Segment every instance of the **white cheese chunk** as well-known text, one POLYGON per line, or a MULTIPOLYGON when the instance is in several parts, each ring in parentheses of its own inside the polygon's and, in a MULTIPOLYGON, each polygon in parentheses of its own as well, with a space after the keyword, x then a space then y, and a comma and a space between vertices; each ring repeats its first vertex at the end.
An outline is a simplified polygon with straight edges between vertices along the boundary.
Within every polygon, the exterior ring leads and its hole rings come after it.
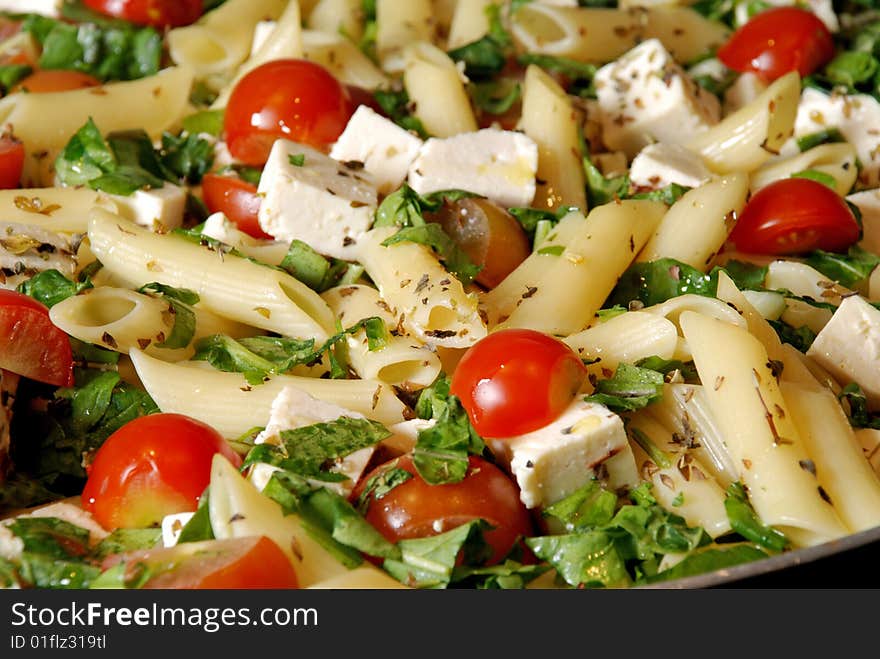
POLYGON ((278 241, 263 240, 255 238, 238 229, 221 211, 209 216, 203 224, 201 233, 205 236, 212 238, 232 247, 246 256, 271 265, 279 265, 285 258, 289 250, 289 243, 278 241))
POLYGON ((522 133, 494 128, 487 128, 442 139, 430 138, 424 144, 409 171, 408 182, 416 192, 422 195, 441 190, 461 189, 485 196, 504 207, 525 207, 531 204, 536 188, 535 178, 538 165, 538 148, 533 140, 522 133))
POLYGON ((760 79, 757 75, 751 72, 747 72, 739 74, 735 81, 724 91, 724 110, 726 115, 734 112, 751 102, 767 89, 767 84, 760 79))
POLYGON ((62 0, 0 0, 0 12, 6 12, 16 14, 32 13, 59 19, 62 0))
POLYGON ((691 188, 698 187, 710 179, 712 175, 699 155, 677 144, 659 142, 645 146, 631 162, 630 175, 631 182, 639 187, 659 189, 674 183, 691 188))
POLYGON ((72 236, 55 233, 34 225, 14 222, 0 222, 0 283, 0 287, 14 289, 24 280, 46 270, 54 269, 69 277, 73 276, 77 263, 75 255, 79 240, 72 236))
POLYGON ((806 353, 842 384, 858 383, 864 392, 870 408, 880 410, 880 312, 859 295, 853 295, 843 300, 829 321, 819 333, 806 353))
MULTIPOLYGON (((256 444, 266 443, 281 444, 280 432, 320 423, 325 423, 344 417, 360 419, 366 418, 361 414, 315 398, 299 388, 291 386, 285 386, 274 399, 270 411, 270 416, 265 428, 255 439, 256 444)), ((367 447, 353 452, 339 459, 330 470, 347 476, 349 480, 336 483, 319 483, 346 497, 353 489, 373 454, 374 447, 367 447)), ((260 488, 257 481, 264 487, 275 467, 260 470, 252 476, 252 481, 260 488)))
POLYGON ((183 529, 195 514, 190 512, 171 514, 164 517, 161 524, 162 542, 164 547, 171 547, 176 545, 183 529))
POLYGON ((681 143, 718 122, 720 117, 720 103, 716 96, 698 86, 674 59, 658 39, 648 39, 626 53, 618 59, 600 68, 594 78, 601 115, 604 143, 610 150, 624 150, 631 159, 646 145, 655 141, 681 143))
POLYGON ((369 174, 349 167, 308 146, 280 138, 274 144, 260 179, 258 192, 262 198, 258 218, 262 230, 277 240, 289 242, 295 239, 305 242, 321 254, 351 261, 355 258, 358 239, 370 228, 379 196, 369 174))
POLYGON ((15 535, 7 527, 7 523, 0 523, 0 557, 9 560, 17 560, 21 555, 24 549, 24 544, 22 540, 15 535))
POLYGON ((181 187, 166 182, 162 187, 149 190, 137 190, 131 195, 107 195, 117 204, 119 214, 137 224, 153 230, 162 232, 172 229, 178 228, 182 225, 186 206, 186 191, 181 187))
MULTIPOLYGON (((629 445, 621 418, 602 405, 586 402, 578 397, 555 421, 537 430, 515 437, 502 440, 488 440, 489 447, 515 478, 520 488, 522 502, 529 508, 546 507, 567 496, 601 474, 600 467, 610 458, 627 450, 629 445)), ((616 468, 617 473, 637 474, 634 463, 626 469, 616 468)), ((631 451, 628 456, 633 460, 631 451)))
POLYGON ((875 187, 880 185, 880 102, 868 94, 828 94, 813 88, 806 88, 803 92, 799 103, 794 130, 794 139, 836 127, 843 137, 855 147, 862 169, 858 177, 864 187, 875 187))
POLYGON ((386 195, 395 190, 405 181, 410 167, 417 156, 423 143, 420 138, 364 105, 360 105, 331 149, 330 156, 339 161, 353 163, 363 163, 363 167, 373 178, 380 193, 386 195))

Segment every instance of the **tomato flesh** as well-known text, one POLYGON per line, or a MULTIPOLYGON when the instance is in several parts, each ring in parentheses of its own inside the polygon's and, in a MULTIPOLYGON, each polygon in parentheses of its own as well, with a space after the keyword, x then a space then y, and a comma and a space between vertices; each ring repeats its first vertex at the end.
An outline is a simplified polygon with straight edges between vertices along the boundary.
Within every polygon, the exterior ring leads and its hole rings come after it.
POLYGON ((327 152, 342 132, 354 110, 348 91, 336 78, 323 67, 308 60, 282 59, 268 62, 253 69, 240 80, 231 93, 224 116, 224 130, 230 152, 235 158, 248 165, 259 166, 265 164, 272 146, 278 138, 286 138, 327 152))
POLYGON ((24 145, 19 141, 7 135, 0 137, 0 189, 14 189, 19 187, 24 165, 25 157, 25 152, 24 145))
POLYGON ((202 15, 202 0, 83 0, 86 6, 105 15, 126 20, 136 24, 160 28, 185 26, 194 22, 202 15))
POLYGON ((509 438, 543 427, 558 417, 571 402, 586 377, 586 368, 576 353, 559 340, 541 332, 527 329, 503 329, 491 333, 469 348, 458 363, 452 378, 451 392, 459 397, 475 429, 481 436, 491 438, 509 438))
POLYGON ((726 43, 719 48, 717 56, 728 68, 741 72, 753 72, 765 81, 770 82, 792 71, 798 71, 802 77, 810 74, 831 60, 834 54, 834 45, 832 36, 825 24, 811 11, 794 7, 770 8, 754 16, 734 33, 726 43))
POLYGON ((47 308, 29 296, 7 289, 0 289, 0 368, 34 380, 57 386, 73 386, 73 361, 70 341, 66 333, 51 322, 47 308))
POLYGON ((10 92, 25 91, 31 93, 59 92, 98 86, 102 84, 100 80, 88 74, 79 71, 65 70, 43 69, 30 74, 13 86, 10 92))
POLYGON ((98 450, 88 469, 88 477, 82 496, 83 507, 92 513, 97 522, 106 528, 146 527, 159 524, 165 515, 196 510, 200 497, 209 483, 212 457, 219 452, 238 467, 242 461, 221 435, 209 425, 180 414, 160 413, 134 419, 112 434, 98 450))
POLYGON ((861 230, 855 216, 842 198, 826 185, 809 179, 799 178, 789 178, 776 181, 762 188, 750 198, 729 237, 729 241, 736 250, 746 253, 770 255, 799 255, 818 249, 834 252, 842 252, 859 240, 861 230))
POLYGON ((211 174, 206 174, 202 180, 202 188, 203 200, 211 213, 221 212, 242 231, 255 238, 272 240, 272 236, 264 232, 259 224, 258 215, 261 199, 258 195, 256 186, 234 177, 211 174))
POLYGON ((370 496, 365 518, 391 542, 407 539, 433 536, 474 520, 482 518, 495 528, 483 535, 493 551, 488 564, 500 562, 514 547, 518 539, 532 534, 533 527, 530 515, 520 500, 518 487, 503 471, 491 463, 476 456, 470 456, 467 474, 461 482, 431 486, 420 477, 413 463, 411 455, 403 455, 377 467, 363 479, 353 493, 355 499, 360 497, 371 478, 395 467, 409 472, 412 477, 389 491, 380 498, 370 496))
POLYGON ((103 562, 102 568, 108 569, 120 563, 126 563, 132 571, 144 566, 153 574, 142 587, 148 589, 298 589, 298 580, 292 564, 275 542, 264 536, 205 541, 179 544, 172 547, 140 550, 113 555, 103 562))

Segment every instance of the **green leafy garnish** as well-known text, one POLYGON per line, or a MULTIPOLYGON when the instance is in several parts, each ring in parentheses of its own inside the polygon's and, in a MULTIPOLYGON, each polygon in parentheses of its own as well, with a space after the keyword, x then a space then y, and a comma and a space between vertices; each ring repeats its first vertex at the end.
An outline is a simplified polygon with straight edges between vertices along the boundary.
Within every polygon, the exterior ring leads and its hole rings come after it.
POLYGON ((595 393, 584 398, 584 400, 601 404, 616 412, 625 411, 631 411, 643 408, 657 401, 662 397, 664 380, 664 375, 657 371, 628 364, 621 363, 611 378, 598 380, 595 387, 595 393))
POLYGON ((779 531, 762 523, 750 504, 744 487, 738 482, 734 482, 727 488, 725 502, 725 509, 733 531, 750 541, 774 552, 781 552, 789 546, 789 542, 785 535, 779 531))

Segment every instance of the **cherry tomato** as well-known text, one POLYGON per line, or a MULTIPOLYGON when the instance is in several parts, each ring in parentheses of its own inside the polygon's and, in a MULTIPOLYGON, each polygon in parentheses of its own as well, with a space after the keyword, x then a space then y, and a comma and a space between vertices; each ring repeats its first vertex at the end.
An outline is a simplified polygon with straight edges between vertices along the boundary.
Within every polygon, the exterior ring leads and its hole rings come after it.
POLYGON ((100 80, 86 73, 70 70, 43 69, 32 73, 20 81, 10 89, 10 93, 24 90, 30 93, 58 92, 98 86, 102 84, 100 80))
POLYGON ((272 239, 270 235, 264 232, 259 225, 258 214, 261 199, 257 193, 257 188, 253 185, 236 177, 211 174, 206 174, 202 180, 202 190, 204 202, 211 213, 221 212, 242 231, 255 238, 272 239))
POLYGON ((230 96, 224 116, 224 129, 230 152, 237 159, 249 165, 258 166, 265 164, 275 139, 285 138, 317 148, 326 152, 341 134, 354 110, 348 90, 322 66, 307 60, 283 59, 268 62, 253 69, 238 82, 230 96))
POLYGON ((390 541, 433 536, 474 520, 483 519, 496 528, 485 533, 484 538, 494 551, 488 563, 497 563, 509 553, 519 538, 531 535, 533 531, 531 517, 519 497, 519 488, 503 471, 491 463, 476 456, 470 456, 467 475, 461 482, 430 486, 419 476, 410 455, 403 455, 381 465, 369 473, 358 485, 353 494, 354 499, 359 499, 371 478, 395 467, 409 472, 413 476, 379 498, 368 492, 368 506, 364 517, 390 541))
POLYGON ((216 430, 204 423, 180 414, 161 413, 136 418, 112 434, 98 450, 88 469, 88 479, 82 494, 83 507, 93 513, 96 521, 106 528, 143 527, 159 524, 165 515, 196 510, 201 495, 209 483, 212 457, 219 452, 238 467, 242 460, 216 430))
POLYGON ((126 20, 141 25, 147 25, 159 28, 184 26, 195 22, 202 14, 202 0, 83 0, 86 6, 105 15, 126 20))
POLYGON ((24 145, 18 140, 7 135, 0 136, 0 189, 14 189, 19 187, 23 169, 25 157, 25 152, 24 145))
POLYGON ((740 72, 753 72, 766 81, 770 82, 791 71, 798 71, 802 77, 811 73, 829 61, 834 56, 834 45, 831 33, 820 19, 810 11, 796 7, 770 8, 757 14, 737 30, 717 52, 717 56, 727 67, 740 72))
POLYGON ((120 563, 125 563, 132 576, 136 570, 145 568, 155 574, 148 578, 142 588, 149 589, 293 589, 298 587, 298 580, 292 564, 275 542, 264 536, 204 541, 178 544, 172 547, 133 551, 110 556, 102 564, 102 569, 108 569, 120 563))
POLYGON ((73 364, 71 344, 67 334, 51 322, 48 309, 39 302, 24 294, 9 289, 0 289, 0 368, 34 380, 57 386, 73 386, 73 364))
POLYGON ((519 222, 505 210, 488 200, 480 198, 466 198, 450 202, 444 202, 439 211, 427 215, 426 219, 439 223, 446 232, 474 263, 483 267, 474 281, 489 289, 495 287, 531 253, 531 245, 525 232, 519 222))
POLYGON ((821 183, 805 178, 789 178, 776 181, 762 188, 751 197, 728 238, 736 250, 747 253, 771 255, 790 255, 803 254, 816 249, 835 252, 844 251, 860 238, 860 228, 854 215, 843 199, 833 190, 821 183))
POLYGON ((451 382, 451 392, 460 399, 475 429, 481 436, 491 438, 508 438, 538 429, 556 419, 573 399, 586 377, 586 368, 576 353, 558 339, 538 331, 526 329, 503 329, 491 333, 469 348, 458 363, 451 382))

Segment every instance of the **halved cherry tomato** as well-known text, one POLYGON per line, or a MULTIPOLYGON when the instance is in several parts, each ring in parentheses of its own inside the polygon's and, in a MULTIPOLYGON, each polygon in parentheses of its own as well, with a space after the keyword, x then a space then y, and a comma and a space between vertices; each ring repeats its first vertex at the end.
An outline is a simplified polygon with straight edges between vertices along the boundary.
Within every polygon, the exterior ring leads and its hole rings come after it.
POLYGON ((275 139, 286 138, 327 152, 342 132, 354 110, 348 91, 334 76, 321 66, 308 60, 283 59, 268 62, 253 69, 238 82, 229 98, 224 117, 225 136, 232 156, 249 165, 258 166, 265 164, 275 139))
POLYGON ((480 457, 470 456, 467 474, 461 482, 430 486, 419 476, 410 455, 403 455, 377 467, 363 478, 352 495, 355 500, 360 498, 371 478, 393 468, 403 469, 411 474, 411 478, 393 488, 379 498, 367 491, 368 503, 365 518, 391 542, 436 535, 477 519, 483 519, 495 528, 485 533, 484 537, 494 551, 488 563, 498 563, 511 551, 519 538, 531 535, 533 530, 531 517, 519 497, 519 488, 501 469, 480 457))
POLYGON ((24 90, 30 93, 58 92, 98 86, 102 84, 100 80, 86 73, 70 70, 41 69, 30 74, 20 81, 10 89, 10 93, 24 90))
POLYGON ((102 569, 108 569, 120 563, 126 563, 126 572, 131 571, 133 577, 136 570, 147 569, 151 575, 142 587, 147 589, 298 589, 298 579, 291 562, 275 542, 264 536, 204 541, 178 544, 172 547, 133 551, 110 556, 102 564, 102 569))
POLYGON ((531 245, 521 224, 509 213, 489 200, 480 198, 466 198, 444 203, 437 212, 426 214, 426 219, 440 224, 446 232, 474 263, 483 267, 474 281, 487 288, 494 288, 531 253, 531 245))
POLYGON ((20 292, 0 288, 0 367, 25 377, 57 386, 73 386, 73 364, 71 344, 67 334, 51 322, 48 309, 39 302, 20 292))
POLYGON ((491 333, 469 348, 462 357, 454 371, 450 391, 459 398, 477 432, 485 438, 509 438, 540 428, 557 418, 570 403, 586 378, 586 368, 577 354, 561 341, 544 333, 527 329, 503 329, 491 333))
POLYGON ((195 22, 202 14, 202 0, 84 0, 84 4, 90 8, 105 15, 126 20, 141 25, 147 25, 160 28, 185 26, 195 22))
POLYGON ((272 239, 270 235, 264 232, 259 225, 258 215, 261 199, 257 193, 257 187, 236 177, 213 174, 206 174, 202 180, 203 200, 211 213, 221 212, 242 231, 255 238, 272 239))
POLYGON ((739 252, 770 255, 792 255, 803 254, 816 249, 835 252, 843 251, 859 240, 861 231, 855 216, 846 203, 836 192, 823 184, 806 178, 789 178, 776 181, 762 188, 750 198, 729 237, 729 241, 739 252))
POLYGON ((97 522, 109 529, 121 527, 146 527, 160 523, 165 515, 196 510, 199 499, 209 482, 212 458, 218 452, 239 467, 241 459, 218 432, 210 426, 197 420, 180 414, 162 413, 135 418, 112 434, 98 450, 87 470, 88 478, 82 494, 83 507, 92 513, 97 522))
POLYGON ((794 7, 779 7, 765 10, 754 16, 734 33, 725 44, 718 49, 717 56, 728 68, 741 72, 753 72, 768 83, 791 71, 798 71, 802 77, 810 74, 829 61, 834 56, 834 45, 831 33, 822 21, 811 11, 794 7))
POLYGON ((25 157, 25 152, 24 145, 18 140, 8 135, 2 135, 0 138, 0 189, 13 189, 18 188, 21 180, 25 157))

